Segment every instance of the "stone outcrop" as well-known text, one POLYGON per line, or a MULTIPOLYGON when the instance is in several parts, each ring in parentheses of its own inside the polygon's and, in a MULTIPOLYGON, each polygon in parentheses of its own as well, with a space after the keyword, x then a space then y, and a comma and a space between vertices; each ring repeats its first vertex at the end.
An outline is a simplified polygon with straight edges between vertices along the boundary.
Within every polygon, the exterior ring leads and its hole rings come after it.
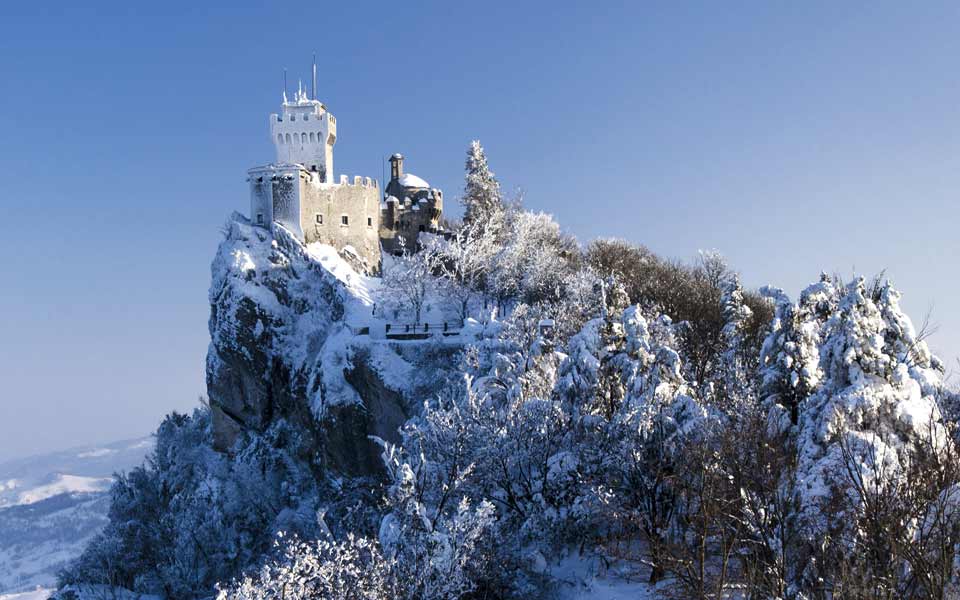
MULTIPOLYGON (((279 226, 272 237, 269 231, 252 225, 241 215, 233 215, 212 266, 210 330, 211 340, 207 358, 207 390, 212 413, 215 448, 228 453, 240 435, 262 432, 282 418, 306 435, 313 452, 310 460, 322 471, 354 476, 374 475, 380 472, 379 448, 369 436, 397 441, 399 427, 408 419, 413 404, 396 383, 386 384, 381 368, 371 358, 370 341, 353 335, 344 320, 350 304, 358 302, 345 285, 310 256, 305 246, 279 226)), ((394 366, 407 364, 400 356, 391 355, 394 366)), ((379 347, 379 353, 392 351, 379 347)))

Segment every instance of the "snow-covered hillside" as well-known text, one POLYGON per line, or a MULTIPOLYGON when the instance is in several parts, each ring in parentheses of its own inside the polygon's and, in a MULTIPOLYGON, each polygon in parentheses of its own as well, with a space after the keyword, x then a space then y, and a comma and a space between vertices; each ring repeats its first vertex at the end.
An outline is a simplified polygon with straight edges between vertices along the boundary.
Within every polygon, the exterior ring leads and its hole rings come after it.
POLYGON ((0 594, 0 600, 46 600, 53 591, 49 589, 41 587, 30 591, 14 593, 12 594, 0 594))
POLYGON ((0 594, 31 590, 38 585, 52 586, 55 582, 56 571, 81 552, 86 543, 106 524, 109 505, 108 492, 114 472, 126 471, 140 464, 154 442, 147 437, 97 446, 84 447, 21 459, 0 464, 0 594))

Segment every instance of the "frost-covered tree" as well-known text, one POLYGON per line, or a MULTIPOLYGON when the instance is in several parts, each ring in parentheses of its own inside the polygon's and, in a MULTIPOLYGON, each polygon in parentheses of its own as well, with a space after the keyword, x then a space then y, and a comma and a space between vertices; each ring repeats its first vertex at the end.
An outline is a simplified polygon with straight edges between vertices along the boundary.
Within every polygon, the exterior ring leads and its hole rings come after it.
POLYGON ((718 366, 714 372, 711 388, 712 403, 726 412, 742 410, 745 404, 754 402, 755 365, 752 364, 752 353, 747 346, 746 331, 753 312, 745 303, 738 275, 732 274, 724 284, 720 301, 723 323, 721 333, 722 351, 719 357, 718 366))
POLYGON ((939 365, 933 361, 925 345, 917 340, 911 323, 898 307, 899 294, 888 285, 869 292, 864 281, 860 278, 847 287, 838 307, 825 326, 821 356, 823 380, 802 407, 799 437, 801 468, 809 486, 808 497, 814 507, 828 494, 835 466, 842 463, 841 442, 857 455, 863 466, 889 468, 892 476, 902 471, 916 446, 927 442, 944 444, 945 436, 936 399, 940 378, 939 365))
POLYGON ((626 399, 608 426, 607 435, 616 449, 607 456, 605 485, 611 490, 613 514, 624 520, 622 526, 635 532, 647 545, 651 569, 650 580, 656 582, 665 576, 668 566, 667 553, 672 527, 677 521, 679 504, 675 480, 681 468, 680 461, 688 436, 695 431, 706 416, 684 378, 680 356, 673 348, 675 341, 670 320, 664 316, 657 318, 651 326, 638 307, 632 307, 623 313, 627 351, 634 362, 634 372, 626 399))
POLYGON ((494 174, 489 168, 485 152, 479 141, 473 140, 468 148, 465 167, 466 175, 466 183, 462 202, 464 206, 464 223, 469 224, 479 222, 487 226, 495 224, 491 219, 504 210, 499 183, 494 174))
POLYGON ((861 586, 872 580, 873 593, 899 598, 903 557, 894 546, 893 526, 905 519, 897 517, 896 494, 919 461, 936 459, 952 443, 941 417, 937 401, 942 369, 926 348, 899 307, 899 294, 888 285, 867 285, 863 278, 850 283, 838 294, 828 277, 805 291, 798 304, 788 308, 780 299, 777 318, 790 317, 775 325, 766 353, 765 389, 771 391, 771 420, 781 431, 796 431, 797 474, 794 492, 799 502, 799 525, 807 546, 796 551, 795 560, 805 567, 795 575, 794 585, 801 587, 825 580, 836 586, 861 586), (847 561, 842 558, 857 555, 859 560, 847 561))
POLYGON ((549 215, 511 209, 507 217, 507 239, 494 261, 490 276, 490 286, 502 309, 506 309, 509 301, 523 301, 531 304, 543 302, 559 301, 564 295, 564 284, 576 265, 573 261, 578 255, 575 241, 561 232, 559 225, 549 215))
POLYGON ((139 592, 184 598, 209 595, 217 582, 231 579, 258 562, 271 545, 273 532, 279 529, 315 536, 318 486, 309 468, 294 458, 304 451, 301 435, 281 421, 261 436, 250 436, 237 446, 234 460, 212 450, 209 411, 197 409, 192 416, 173 414, 166 418, 157 431, 156 446, 145 465, 119 477, 111 490, 110 523, 82 554, 59 575, 61 584, 107 583, 139 592))
POLYGON ((584 407, 594 406, 600 389, 600 355, 602 351, 601 329, 604 321, 600 318, 595 318, 584 325, 583 329, 570 339, 567 348, 567 357, 560 366, 556 390, 559 399, 566 404, 570 413, 579 416, 584 407))
POLYGON ((350 534, 343 540, 322 539, 315 542, 308 542, 294 538, 287 539, 281 534, 277 541, 279 557, 265 565, 254 575, 247 575, 232 585, 220 587, 217 600, 273 600, 281 598, 289 600, 308 600, 316 598, 335 600, 385 600, 403 597, 398 594, 398 583, 394 575, 394 562, 386 559, 375 541, 350 534))
POLYGON ((388 307, 393 306, 401 310, 410 312, 415 324, 420 324, 424 307, 435 282, 433 275, 436 267, 437 257, 433 247, 422 249, 418 252, 395 257, 386 257, 380 288, 380 305, 388 307))
POLYGON ((465 222, 455 229, 451 238, 436 238, 427 244, 427 250, 436 256, 435 264, 443 277, 440 283, 441 294, 459 309, 460 319, 465 319, 469 316, 470 300, 479 293, 484 295, 488 289, 488 278, 495 257, 502 248, 494 232, 501 231, 504 212, 499 210, 485 221, 474 220, 465 222))
POLYGON ((760 355, 761 371, 761 392, 767 404, 772 409, 771 416, 778 430, 785 432, 799 422, 799 411, 804 401, 818 386, 823 376, 820 364, 820 348, 823 338, 823 329, 827 320, 835 310, 839 295, 830 277, 822 275, 819 282, 808 287, 801 294, 800 301, 795 305, 781 289, 768 287, 760 290, 775 302, 775 315, 760 355))

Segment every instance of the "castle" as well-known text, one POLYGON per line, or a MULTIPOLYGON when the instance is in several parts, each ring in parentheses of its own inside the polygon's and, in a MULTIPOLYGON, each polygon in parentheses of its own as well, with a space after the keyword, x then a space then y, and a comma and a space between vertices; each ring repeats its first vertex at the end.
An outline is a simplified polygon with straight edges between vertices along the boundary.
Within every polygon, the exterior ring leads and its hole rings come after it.
POLYGON ((430 187, 423 179, 403 171, 403 157, 396 153, 390 158, 391 178, 382 194, 377 179, 355 176, 352 181, 345 175, 334 178, 333 149, 337 139, 337 120, 316 97, 316 68, 314 64, 312 93, 309 97, 301 84, 292 102, 288 100, 284 90, 281 112, 269 116, 270 135, 276 151, 275 163, 247 170, 250 189, 250 219, 255 225, 271 229, 279 223, 305 243, 319 242, 333 246, 343 254, 352 255, 366 272, 379 272, 382 251, 398 254, 404 251, 416 251, 420 232, 439 232, 443 205, 441 191, 430 187))

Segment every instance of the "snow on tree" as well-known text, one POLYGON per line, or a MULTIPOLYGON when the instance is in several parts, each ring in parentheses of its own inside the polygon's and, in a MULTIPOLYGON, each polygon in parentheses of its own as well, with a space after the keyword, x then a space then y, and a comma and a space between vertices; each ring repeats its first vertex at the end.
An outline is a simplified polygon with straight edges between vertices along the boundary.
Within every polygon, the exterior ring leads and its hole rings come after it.
POLYGON ((722 310, 723 328, 721 332, 722 348, 712 390, 713 400, 716 405, 727 411, 735 410, 744 403, 751 402, 754 394, 753 387, 753 375, 750 371, 750 355, 744 339, 746 326, 753 313, 744 302, 743 290, 738 275, 732 274, 724 285, 720 301, 722 310))
POLYGON ((579 252, 574 239, 562 233, 559 225, 550 215, 511 208, 506 214, 506 239, 492 264, 490 276, 490 288, 497 299, 501 314, 507 312, 509 301, 521 301, 529 304, 561 302, 566 292, 565 286, 576 269, 579 252))
POLYGON ((625 332, 624 313, 629 303, 629 299, 622 285, 613 278, 609 278, 599 284, 602 323, 600 333, 601 338, 600 365, 598 376, 597 405, 593 408, 609 420, 621 405, 626 395, 627 388, 635 370, 634 362, 626 352, 627 337, 625 332))
POLYGON ((428 240, 425 249, 436 256, 436 265, 443 277, 440 286, 441 294, 450 302, 458 307, 461 320, 468 318, 470 301, 476 294, 487 290, 487 279, 495 257, 501 248, 494 233, 503 227, 500 223, 505 217, 501 210, 484 221, 471 221, 465 222, 453 232, 452 239, 436 237, 428 240), (491 225, 492 220, 499 222, 491 225))
POLYGON ((608 426, 606 435, 612 447, 606 456, 604 485, 609 491, 612 519, 623 521, 621 525, 629 531, 632 527, 645 541, 649 550, 652 567, 651 580, 655 582, 664 576, 666 564, 665 548, 669 541, 670 529, 678 517, 679 504, 674 481, 681 467, 682 453, 688 437, 704 424, 707 415, 693 396, 693 391, 684 379, 680 355, 672 348, 676 344, 669 318, 661 315, 650 325, 635 305, 624 312, 623 321, 626 338, 625 348, 633 364, 633 377, 625 400, 608 426))
POLYGON ((568 406, 571 413, 578 415, 584 406, 594 405, 599 391, 600 357, 602 345, 601 332, 604 321, 600 318, 595 318, 585 324, 581 331, 570 339, 567 348, 567 357, 561 364, 556 389, 559 398, 568 406))
POLYGON ((834 312, 838 294, 830 278, 824 274, 818 283, 811 285, 802 292, 799 303, 795 305, 781 289, 769 287, 762 288, 761 292, 775 301, 775 312, 770 331, 761 350, 761 392, 771 410, 771 424, 782 433, 798 423, 800 406, 819 384, 823 375, 821 370, 819 352, 826 320, 834 312))
POLYGON ((192 416, 173 414, 167 417, 157 431, 157 444, 146 465, 118 478, 111 492, 110 523, 77 560, 60 573, 61 584, 108 584, 143 593, 163 593, 171 597, 202 597, 210 594, 217 582, 227 580, 255 563, 270 547, 274 531, 280 529, 311 536, 318 532, 313 515, 317 509, 318 485, 309 469, 291 457, 303 451, 301 435, 280 421, 262 436, 245 437, 233 460, 212 450, 209 434, 210 418, 207 410, 197 410, 192 416))
MULTIPOLYGON (((846 286, 837 308, 824 325, 820 355, 822 378, 813 393, 800 404, 797 434, 798 470, 796 493, 802 504, 804 531, 815 547, 829 539, 835 552, 848 552, 867 539, 867 548, 882 548, 886 538, 881 532, 866 525, 875 518, 873 497, 905 484, 917 461, 948 451, 951 439, 943 422, 937 402, 942 372, 899 307, 899 294, 888 284, 868 287, 862 277, 846 286)), ((860 566, 878 577, 897 571, 892 552, 880 552, 882 556, 860 566)))
MULTIPOLYGON (((397 598, 421 599, 436 599, 457 598, 473 590, 487 566, 494 521, 494 507, 488 500, 479 500, 474 507, 463 489, 466 475, 470 473, 470 465, 454 463, 454 472, 447 470, 448 464, 435 462, 440 455, 433 452, 425 454, 423 444, 426 440, 407 437, 408 451, 385 442, 383 457, 391 484, 388 489, 387 500, 390 512, 382 518, 378 539, 387 557, 395 562, 399 588, 397 598)), ((435 429, 425 433, 437 433, 435 429)))
POLYGON ((399 598, 397 581, 393 574, 394 562, 386 559, 375 541, 350 534, 342 541, 323 539, 311 543, 295 538, 286 539, 281 533, 277 544, 280 556, 262 567, 255 577, 248 575, 230 586, 221 586, 216 600, 274 600, 280 598, 291 600, 308 600, 316 598, 335 600, 383 600, 399 598))
POLYGON ((411 311, 415 324, 420 324, 424 307, 435 282, 433 275, 437 257, 432 248, 425 248, 418 252, 397 257, 385 257, 384 269, 380 291, 380 301, 383 306, 395 306, 401 309, 411 311))
POLYGON ((491 217, 504 210, 503 203, 501 196, 500 186, 494 174, 489 168, 484 150, 479 141, 473 140, 468 148, 465 168, 466 174, 466 183, 462 202, 464 206, 464 223, 480 222, 489 226, 491 217))

